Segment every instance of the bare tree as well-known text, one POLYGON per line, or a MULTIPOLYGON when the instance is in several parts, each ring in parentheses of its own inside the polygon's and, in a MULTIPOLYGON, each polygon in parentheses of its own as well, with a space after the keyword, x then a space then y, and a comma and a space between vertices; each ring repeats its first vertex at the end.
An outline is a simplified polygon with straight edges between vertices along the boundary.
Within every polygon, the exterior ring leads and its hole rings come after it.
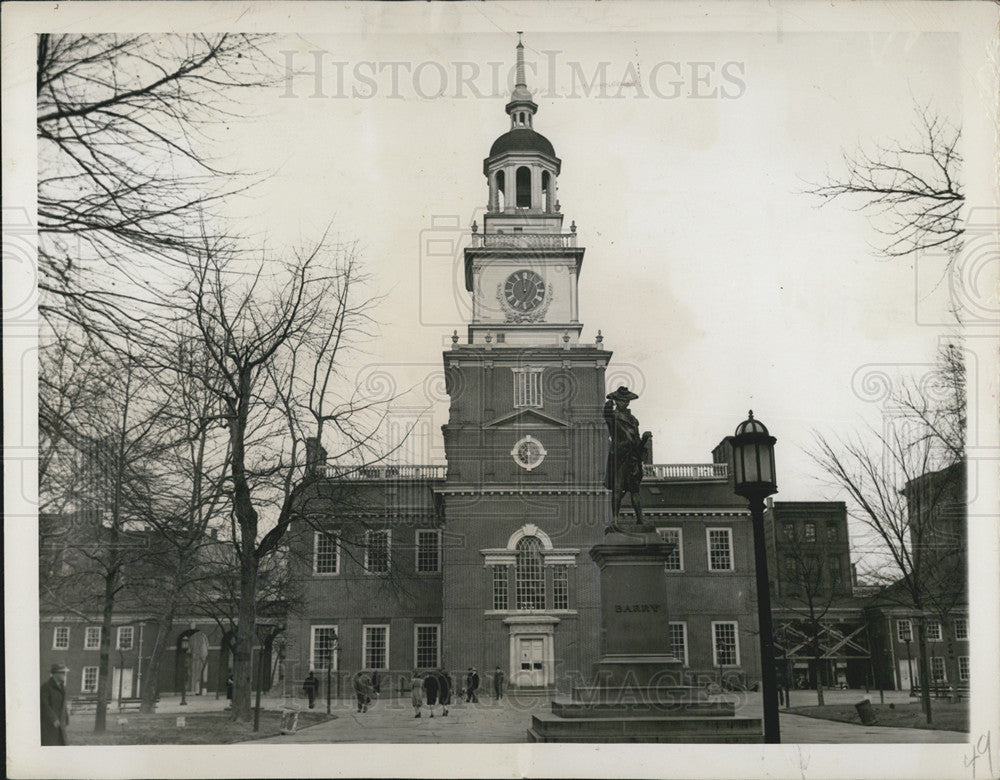
POLYGON ((151 312, 165 301, 164 285, 158 284, 196 245, 201 237, 188 229, 225 196, 243 188, 246 183, 221 168, 213 157, 212 131, 245 115, 235 100, 236 90, 268 83, 270 62, 261 50, 261 35, 86 35, 45 33, 38 36, 36 81, 39 158, 38 203, 40 313, 47 322, 64 319, 91 325, 93 334, 106 337, 108 327, 132 333, 133 339, 152 325, 151 312))
POLYGON ((857 208, 868 213, 875 228, 884 238, 877 251, 885 257, 899 257, 935 248, 939 248, 954 255, 961 247, 963 231, 960 214, 964 201, 960 180, 962 158, 959 149, 961 131, 928 107, 917 107, 916 136, 914 141, 885 141, 877 143, 870 149, 843 154, 843 173, 828 175, 825 182, 811 186, 805 191, 820 198, 823 204, 838 200, 858 202, 857 208))
POLYGON ((359 296, 361 282, 351 246, 329 247, 324 240, 311 251, 286 262, 247 259, 206 238, 201 255, 192 262, 192 279, 186 291, 198 336, 214 367, 208 390, 219 400, 228 433, 232 520, 230 536, 240 572, 239 604, 234 647, 234 720, 250 719, 252 652, 255 630, 258 581, 261 563, 278 549, 292 521, 302 512, 300 497, 325 475, 318 462, 320 447, 305 448, 307 438, 335 443, 333 459, 356 469, 386 457, 377 434, 385 415, 386 400, 374 402, 363 398, 345 371, 344 354, 367 335, 373 299, 359 296))

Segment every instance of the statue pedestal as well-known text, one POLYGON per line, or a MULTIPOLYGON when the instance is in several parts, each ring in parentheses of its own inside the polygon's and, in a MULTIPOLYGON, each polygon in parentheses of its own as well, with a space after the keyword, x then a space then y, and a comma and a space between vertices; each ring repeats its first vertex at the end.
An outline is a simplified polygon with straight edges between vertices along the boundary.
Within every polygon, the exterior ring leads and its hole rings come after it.
POLYGON ((669 621, 664 564, 676 545, 662 541, 651 528, 633 527, 611 527, 604 542, 592 548, 590 554, 601 570, 601 657, 593 671, 594 684, 573 686, 570 697, 554 698, 551 712, 534 716, 527 739, 539 742, 763 742, 763 733, 759 719, 735 717, 735 704, 711 699, 706 688, 684 685, 682 660, 669 654, 669 621))

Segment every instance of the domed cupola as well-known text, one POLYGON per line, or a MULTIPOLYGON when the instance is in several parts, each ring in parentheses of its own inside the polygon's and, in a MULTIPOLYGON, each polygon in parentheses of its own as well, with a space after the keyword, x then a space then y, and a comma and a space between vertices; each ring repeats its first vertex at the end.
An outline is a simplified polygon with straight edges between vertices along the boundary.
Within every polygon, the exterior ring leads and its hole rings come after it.
POLYGON ((510 117, 510 129, 494 142, 484 163, 484 173, 489 181, 489 198, 488 211, 492 213, 556 213, 559 209, 556 194, 556 179, 562 166, 550 141, 533 129, 533 120, 538 108, 527 88, 524 61, 524 48, 520 38, 516 49, 516 84, 505 110, 510 117))

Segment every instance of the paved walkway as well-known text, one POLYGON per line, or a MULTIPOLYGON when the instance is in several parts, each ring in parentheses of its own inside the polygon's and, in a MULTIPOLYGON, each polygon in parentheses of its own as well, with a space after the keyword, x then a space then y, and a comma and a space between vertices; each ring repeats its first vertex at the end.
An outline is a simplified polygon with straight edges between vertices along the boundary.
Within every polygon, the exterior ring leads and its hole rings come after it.
MULTIPOLYGON (((431 719, 425 707, 421 718, 415 719, 407 698, 380 700, 366 713, 358 714, 350 701, 335 702, 333 711, 337 719, 301 730, 294 734, 260 740, 269 743, 525 743, 532 713, 549 711, 549 701, 542 697, 514 697, 498 702, 484 698, 478 705, 462 703, 450 706, 448 717, 442 717, 440 707, 436 708, 435 717, 431 719)), ((856 743, 966 743, 969 736, 959 732, 864 726, 782 713, 779 717, 783 744, 856 743)), ((737 715, 761 717, 760 696, 749 694, 737 701, 737 715)), ((826 703, 856 702, 866 697, 864 691, 833 691, 826 703)), ((802 706, 815 703, 815 694, 793 691, 792 704, 802 706)), ((887 693, 885 702, 910 700, 906 694, 887 693)), ((874 704, 879 702, 878 692, 869 695, 874 704)), ((325 709, 324 703, 317 702, 317 710, 325 709)))

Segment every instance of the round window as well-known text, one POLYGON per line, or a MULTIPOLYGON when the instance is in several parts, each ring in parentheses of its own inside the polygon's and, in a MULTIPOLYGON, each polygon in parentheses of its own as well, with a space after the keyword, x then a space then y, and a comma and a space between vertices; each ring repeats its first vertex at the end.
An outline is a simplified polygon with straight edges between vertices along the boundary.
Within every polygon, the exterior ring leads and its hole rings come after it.
POLYGON ((546 450, 538 440, 528 435, 518 441, 511 450, 511 454, 517 464, 522 468, 529 471, 540 465, 546 454, 546 450))

